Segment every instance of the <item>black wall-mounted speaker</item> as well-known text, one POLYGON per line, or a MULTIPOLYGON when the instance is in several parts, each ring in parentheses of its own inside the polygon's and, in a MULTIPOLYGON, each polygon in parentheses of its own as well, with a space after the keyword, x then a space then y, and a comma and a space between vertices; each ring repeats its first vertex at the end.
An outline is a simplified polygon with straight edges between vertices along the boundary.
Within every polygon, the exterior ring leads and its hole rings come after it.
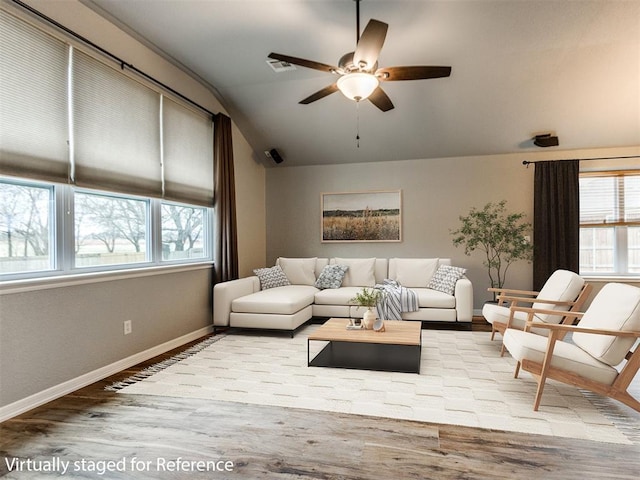
POLYGON ((533 140, 534 145, 540 147, 544 147, 559 146, 559 140, 557 136, 553 136, 550 134, 543 134, 539 135, 536 135, 533 140))
POLYGON ((279 164, 283 162, 283 158, 282 157, 275 148, 270 150, 265 151, 265 155, 269 158, 271 158, 275 163, 279 164))

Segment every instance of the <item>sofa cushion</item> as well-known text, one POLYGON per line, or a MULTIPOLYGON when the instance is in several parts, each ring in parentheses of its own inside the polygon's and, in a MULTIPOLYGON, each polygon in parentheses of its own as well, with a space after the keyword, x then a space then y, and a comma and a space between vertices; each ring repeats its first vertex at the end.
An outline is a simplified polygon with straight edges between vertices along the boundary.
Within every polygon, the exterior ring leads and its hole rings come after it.
POLYGON ((314 285, 316 288, 323 289, 335 289, 341 286, 344 276, 349 266, 334 264, 332 265, 326 265, 319 276, 314 285))
POLYGON ((232 312, 243 313, 282 314, 288 315, 293 314, 306 307, 312 304, 314 300, 314 296, 318 291, 314 286, 296 285, 290 285, 288 286, 276 287, 237 298, 232 303, 232 312))
POLYGON ((260 281, 261 290, 271 289, 272 288, 290 285, 290 283, 280 266, 277 265, 269 268, 261 268, 253 270, 253 271, 258 277, 260 281))
POLYGON ((316 281, 315 272, 317 257, 307 258, 289 258, 279 257, 276 264, 281 267, 284 273, 292 285, 314 285, 315 281, 316 281))
POLYGON ((466 269, 445 265, 440 265, 438 269, 428 284, 428 288, 436 290, 450 295, 454 295, 456 282, 465 275, 466 269))
POLYGON ((361 287, 343 287, 336 289, 327 289, 319 291, 315 295, 315 303, 321 305, 349 305, 352 298, 361 291, 361 287))
POLYGON ((331 262, 335 264, 346 265, 349 267, 342 282, 342 286, 349 287, 360 287, 367 286, 372 287, 376 284, 375 273, 375 258, 352 258, 348 259, 344 258, 334 258, 331 262))
POLYGON ((426 288, 437 269, 439 264, 439 258, 434 258, 430 259, 424 258, 392 258, 389 262, 389 278, 395 280, 403 286, 409 288, 426 288))
POLYGON ((421 308, 455 308, 456 304, 456 300, 454 296, 436 290, 425 288, 412 288, 411 290, 417 294, 418 300, 418 306, 421 308))

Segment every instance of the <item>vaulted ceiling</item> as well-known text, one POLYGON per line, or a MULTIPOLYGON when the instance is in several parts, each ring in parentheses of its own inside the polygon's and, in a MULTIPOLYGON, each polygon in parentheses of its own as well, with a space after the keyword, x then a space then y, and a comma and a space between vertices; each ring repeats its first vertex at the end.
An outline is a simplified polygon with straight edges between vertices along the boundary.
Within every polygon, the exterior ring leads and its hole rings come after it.
POLYGON ((380 66, 413 65, 451 65, 451 77, 417 81, 385 82, 383 86, 396 108, 383 113, 366 100, 358 104, 337 93, 305 106, 297 102, 335 81, 333 74, 304 68, 276 73, 266 62, 270 51, 336 65, 342 55, 356 48, 356 9, 354 0, 80 0, 202 78, 211 85, 260 158, 269 166, 262 152, 275 147, 285 160, 282 166, 418 159, 525 152, 539 150, 530 140, 534 135, 549 132, 559 135, 560 143, 556 150, 640 145, 640 1, 492 0, 362 0, 360 9, 361 31, 371 18, 390 24, 379 60, 380 66))

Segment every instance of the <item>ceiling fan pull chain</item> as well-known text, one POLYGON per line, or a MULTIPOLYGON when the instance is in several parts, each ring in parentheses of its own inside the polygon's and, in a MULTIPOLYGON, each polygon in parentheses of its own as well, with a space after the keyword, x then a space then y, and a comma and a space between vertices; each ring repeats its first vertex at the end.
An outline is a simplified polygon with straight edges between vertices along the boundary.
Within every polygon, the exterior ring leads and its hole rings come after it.
POLYGON ((356 140, 357 148, 361 147, 360 146, 359 124, 359 103, 361 102, 356 102, 357 121, 356 136, 356 140))

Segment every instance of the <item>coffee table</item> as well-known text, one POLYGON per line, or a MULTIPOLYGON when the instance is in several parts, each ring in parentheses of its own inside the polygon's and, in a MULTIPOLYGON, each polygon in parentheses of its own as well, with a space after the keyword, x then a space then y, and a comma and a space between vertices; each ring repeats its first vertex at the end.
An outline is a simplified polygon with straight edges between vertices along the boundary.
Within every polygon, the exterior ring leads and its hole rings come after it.
POLYGON ((307 342, 307 356, 308 366, 315 366, 416 373, 420 373, 421 341, 421 321, 397 321, 385 320, 385 332, 376 332, 372 330, 347 330, 348 318, 331 318, 309 336, 307 342), (317 341, 329 342, 314 358, 310 359, 310 344, 317 341))

